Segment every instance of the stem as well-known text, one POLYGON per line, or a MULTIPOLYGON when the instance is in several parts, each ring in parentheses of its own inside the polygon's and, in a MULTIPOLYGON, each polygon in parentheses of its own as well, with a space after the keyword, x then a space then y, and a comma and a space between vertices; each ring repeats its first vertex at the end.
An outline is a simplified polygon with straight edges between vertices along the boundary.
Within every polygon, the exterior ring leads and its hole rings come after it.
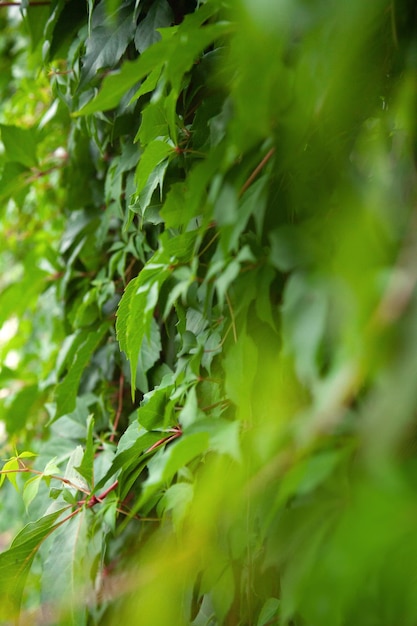
POLYGON ((274 154, 275 152, 275 148, 271 148, 265 156, 253 171, 243 185, 239 193, 239 197, 241 197, 253 182, 274 154))
MULTIPOLYGON (((37 2, 36 1, 32 2, 29 2, 27 6, 33 7, 38 6, 47 6, 51 5, 49 0, 45 0, 45 1, 42 0, 37 2)), ((0 2, 0 8, 5 7, 11 7, 15 6, 19 7, 23 4, 21 2, 17 2, 10 1, 6 2, 0 2)))
POLYGON ((19 473, 29 473, 57 480, 87 495, 90 493, 83 488, 67 479, 63 477, 56 475, 45 475, 44 472, 30 468, 25 466, 20 468, 8 470, 0 470, 0 474, 19 473))
POLYGON ((216 232, 212 238, 203 249, 198 254, 198 258, 200 258, 210 247, 219 236, 219 232, 220 231, 216 232))
POLYGON ((78 502, 79 506, 86 504, 88 508, 91 508, 97 504, 103 502, 107 495, 118 487, 118 479, 108 487, 108 488, 99 495, 98 496, 94 495, 89 499, 85 499, 78 502))

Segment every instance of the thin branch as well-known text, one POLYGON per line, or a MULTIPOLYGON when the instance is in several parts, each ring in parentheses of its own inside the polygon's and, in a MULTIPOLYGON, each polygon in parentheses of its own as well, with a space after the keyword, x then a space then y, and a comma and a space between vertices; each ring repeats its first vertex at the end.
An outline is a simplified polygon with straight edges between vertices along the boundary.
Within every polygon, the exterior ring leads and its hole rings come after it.
POLYGON ((275 148, 271 148, 265 156, 253 171, 243 185, 239 193, 240 198, 250 186, 274 154, 275 152, 275 148))
MULTIPOLYGON (((30 2, 25 6, 35 7, 36 6, 48 6, 51 4, 49 0, 42 0, 38 1, 30 2)), ((23 3, 19 2, 7 1, 9 2, 0 2, 0 8, 5 7, 21 7, 23 3)))
POLYGON ((44 472, 37 470, 25 466, 19 468, 7 470, 0 470, 0 474, 21 473, 29 473, 33 474, 47 478, 57 480, 87 495, 89 495, 89 492, 80 486, 63 477, 56 475, 45 475, 44 472))

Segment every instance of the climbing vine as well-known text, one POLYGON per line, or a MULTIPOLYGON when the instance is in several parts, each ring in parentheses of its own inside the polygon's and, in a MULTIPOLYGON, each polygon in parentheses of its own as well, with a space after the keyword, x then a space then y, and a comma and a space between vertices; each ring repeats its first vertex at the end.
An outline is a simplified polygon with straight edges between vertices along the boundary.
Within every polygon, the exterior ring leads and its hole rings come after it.
POLYGON ((417 616, 413 579, 416 522, 414 441, 417 367, 415 273, 415 12, 410 2, 294 2, 126 0, 0 1, 0 214, 0 354, 1 486, 0 521, 0 620, 5 624, 111 624, 124 618, 146 624, 336 626, 401 623, 414 626, 417 616))

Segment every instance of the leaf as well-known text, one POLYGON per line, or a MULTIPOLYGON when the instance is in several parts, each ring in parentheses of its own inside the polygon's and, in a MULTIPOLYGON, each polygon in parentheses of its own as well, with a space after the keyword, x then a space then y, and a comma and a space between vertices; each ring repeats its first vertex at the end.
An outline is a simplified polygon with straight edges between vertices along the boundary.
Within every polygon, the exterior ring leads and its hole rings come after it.
POLYGON ((165 492, 162 498, 160 505, 165 512, 172 511, 172 516, 174 527, 178 531, 193 499, 194 493, 194 488, 192 484, 184 482, 180 482, 170 486, 165 492))
POLYGON ((164 484, 169 484, 176 473, 194 459, 207 451, 209 442, 209 435, 205 432, 197 432, 181 437, 157 455, 148 463, 149 477, 144 483, 143 492, 137 506, 139 508, 145 504, 158 490, 164 484))
POLYGON ((283 322, 284 350, 289 354, 294 354, 297 374, 304 384, 312 385, 318 380, 320 371, 319 354, 319 348, 325 334, 328 303, 327 302, 327 295, 318 281, 311 280, 300 272, 292 275, 285 288, 282 312, 283 322))
POLYGON ((86 613, 83 601, 92 590, 91 574, 93 565, 92 561, 95 545, 88 537, 88 512, 84 509, 62 526, 56 530, 42 569, 41 590, 41 597, 42 605, 50 606, 58 605, 60 611, 66 616, 65 623, 69 626, 86 626, 86 613))
POLYGON ((164 107, 163 101, 159 100, 153 102, 152 101, 143 109, 141 125, 135 139, 135 141, 140 140, 141 144, 145 145, 159 137, 167 137, 168 133, 168 124, 164 107))
POLYGON ((83 446, 79 445, 75 448, 74 448, 69 458, 65 471, 64 478, 72 483, 68 488, 72 494, 72 496, 77 489, 84 492, 89 492, 89 487, 84 478, 78 470, 78 468, 81 464, 84 456, 83 446))
POLYGON ((0 476, 0 485, 1 487, 6 477, 18 492, 18 488, 16 476, 17 476, 17 471, 20 467, 20 465, 17 457, 13 457, 4 464, 1 471, 4 472, 0 476))
POLYGON ((16 536, 9 549, 0 554, 0 619, 9 620, 17 615, 26 578, 34 558, 41 544, 59 524, 54 525, 65 509, 60 509, 26 525, 16 536))
POLYGON ((279 599, 275 598, 268 598, 263 606, 258 619, 256 626, 266 626, 273 623, 272 620, 278 616, 278 612, 280 603, 279 599))
POLYGON ((187 15, 181 25, 172 30, 171 37, 167 37, 156 43, 145 50, 138 60, 125 63, 119 73, 111 75, 105 78, 101 89, 97 97, 73 115, 85 115, 100 111, 104 111, 116 107, 125 93, 151 72, 155 72, 169 62, 169 70, 167 77, 172 83, 175 90, 179 94, 179 83, 184 73, 191 68, 196 56, 218 37, 226 33, 231 28, 227 23, 208 25, 203 28, 200 26, 218 10, 213 4, 206 4, 193 14, 187 15))
POLYGON ((89 415, 87 422, 87 429, 85 450, 80 464, 74 468, 87 482, 90 487, 92 487, 94 482, 93 474, 94 468, 94 440, 93 436, 95 423, 92 415, 89 415))
POLYGON ((25 196, 28 190, 29 182, 28 180, 30 172, 28 168, 20 163, 13 161, 9 161, 5 163, 0 180, 0 201, 5 204, 6 199, 13 198, 17 201, 19 197, 25 196))
POLYGON ((1 140, 4 146, 7 160, 19 163, 29 168, 37 166, 37 141, 36 130, 32 129, 22 128, 10 125, 0 124, 1 140))
POLYGON ((96 331, 87 333, 81 344, 77 348, 74 355, 67 374, 61 383, 57 386, 56 395, 57 410, 56 414, 56 418, 69 413, 75 409, 76 403, 76 397, 80 380, 84 370, 88 363, 94 351, 98 347, 109 328, 108 323, 103 323, 96 331))
MULTIPOLYGON (((173 147, 165 142, 158 140, 154 140, 146 147, 139 161, 136 171, 135 181, 136 181, 138 194, 143 190, 150 176, 158 165, 165 161, 168 156, 175 154, 173 147)), ((161 174, 158 172, 154 186, 156 189, 161 174)), ((165 171, 164 167, 162 171, 162 177, 165 171)))
POLYGON ((50 8, 47 6, 35 6, 28 3, 25 14, 25 19, 30 34, 32 51, 35 49, 42 39, 44 34, 44 30, 50 14, 50 8))
POLYGON ((231 421, 220 418, 204 418, 194 422, 194 423, 184 429, 184 435, 188 435, 192 433, 203 432, 209 434, 209 448, 219 454, 227 454, 236 461, 241 461, 240 434, 240 425, 237 420, 231 421))
POLYGON ((41 481, 43 477, 41 476, 35 476, 26 481, 24 486, 22 495, 25 506, 27 511, 30 504, 35 498, 38 492, 41 481))
POLYGON ((150 430, 163 427, 165 422, 164 417, 168 401, 173 390, 172 385, 165 388, 158 388, 145 395, 138 410, 138 421, 145 429, 150 430))
POLYGON ((139 355, 137 367, 136 385, 144 394, 149 391, 146 374, 159 359, 162 348, 160 332, 158 325, 154 318, 152 318, 150 331, 150 335, 144 338, 139 355))
POLYGON ((166 0, 155 0, 153 3, 146 16, 140 23, 136 31, 135 37, 134 39, 137 50, 141 53, 152 44, 160 40, 161 36, 156 29, 169 26, 173 21, 173 13, 171 8, 166 0))
POLYGON ((99 5, 93 15, 93 27, 91 33, 86 42, 86 53, 82 69, 79 89, 82 89, 97 73, 101 69, 114 66, 119 60, 125 51, 129 43, 133 36, 135 25, 130 7, 120 7, 116 24, 111 16, 106 16, 103 6, 99 5))
POLYGON ((116 330, 120 348, 124 351, 130 362, 132 385, 132 397, 135 392, 134 382, 136 378, 137 365, 140 351, 145 337, 150 335, 154 308, 155 308, 161 286, 171 274, 170 268, 165 263, 152 263, 153 259, 157 260, 158 254, 157 252, 142 270, 138 277, 130 281, 120 301, 117 313, 116 330))
POLYGON ((154 191, 155 191, 159 185, 160 191, 160 196, 162 196, 162 187, 166 171, 169 164, 169 159, 165 159, 157 165, 155 167, 152 171, 144 187, 138 195, 133 205, 130 205, 130 210, 141 214, 143 220, 147 221, 148 217, 146 210, 151 202, 154 191))

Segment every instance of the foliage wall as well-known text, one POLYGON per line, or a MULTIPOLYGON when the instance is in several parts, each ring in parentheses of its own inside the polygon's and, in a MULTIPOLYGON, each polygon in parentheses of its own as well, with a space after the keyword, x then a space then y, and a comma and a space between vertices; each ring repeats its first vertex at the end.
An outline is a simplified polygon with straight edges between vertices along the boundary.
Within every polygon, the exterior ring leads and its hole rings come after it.
POLYGON ((415 128, 417 50, 415 3, 406 1, 268 0, 52 0, 48 2, 22 0, 21 6, 0 1, 0 322, 2 457, 0 515, 0 618, 1 624, 108 625, 125 619, 148 625, 176 625, 413 626, 417 623, 416 381, 417 359, 415 128))

